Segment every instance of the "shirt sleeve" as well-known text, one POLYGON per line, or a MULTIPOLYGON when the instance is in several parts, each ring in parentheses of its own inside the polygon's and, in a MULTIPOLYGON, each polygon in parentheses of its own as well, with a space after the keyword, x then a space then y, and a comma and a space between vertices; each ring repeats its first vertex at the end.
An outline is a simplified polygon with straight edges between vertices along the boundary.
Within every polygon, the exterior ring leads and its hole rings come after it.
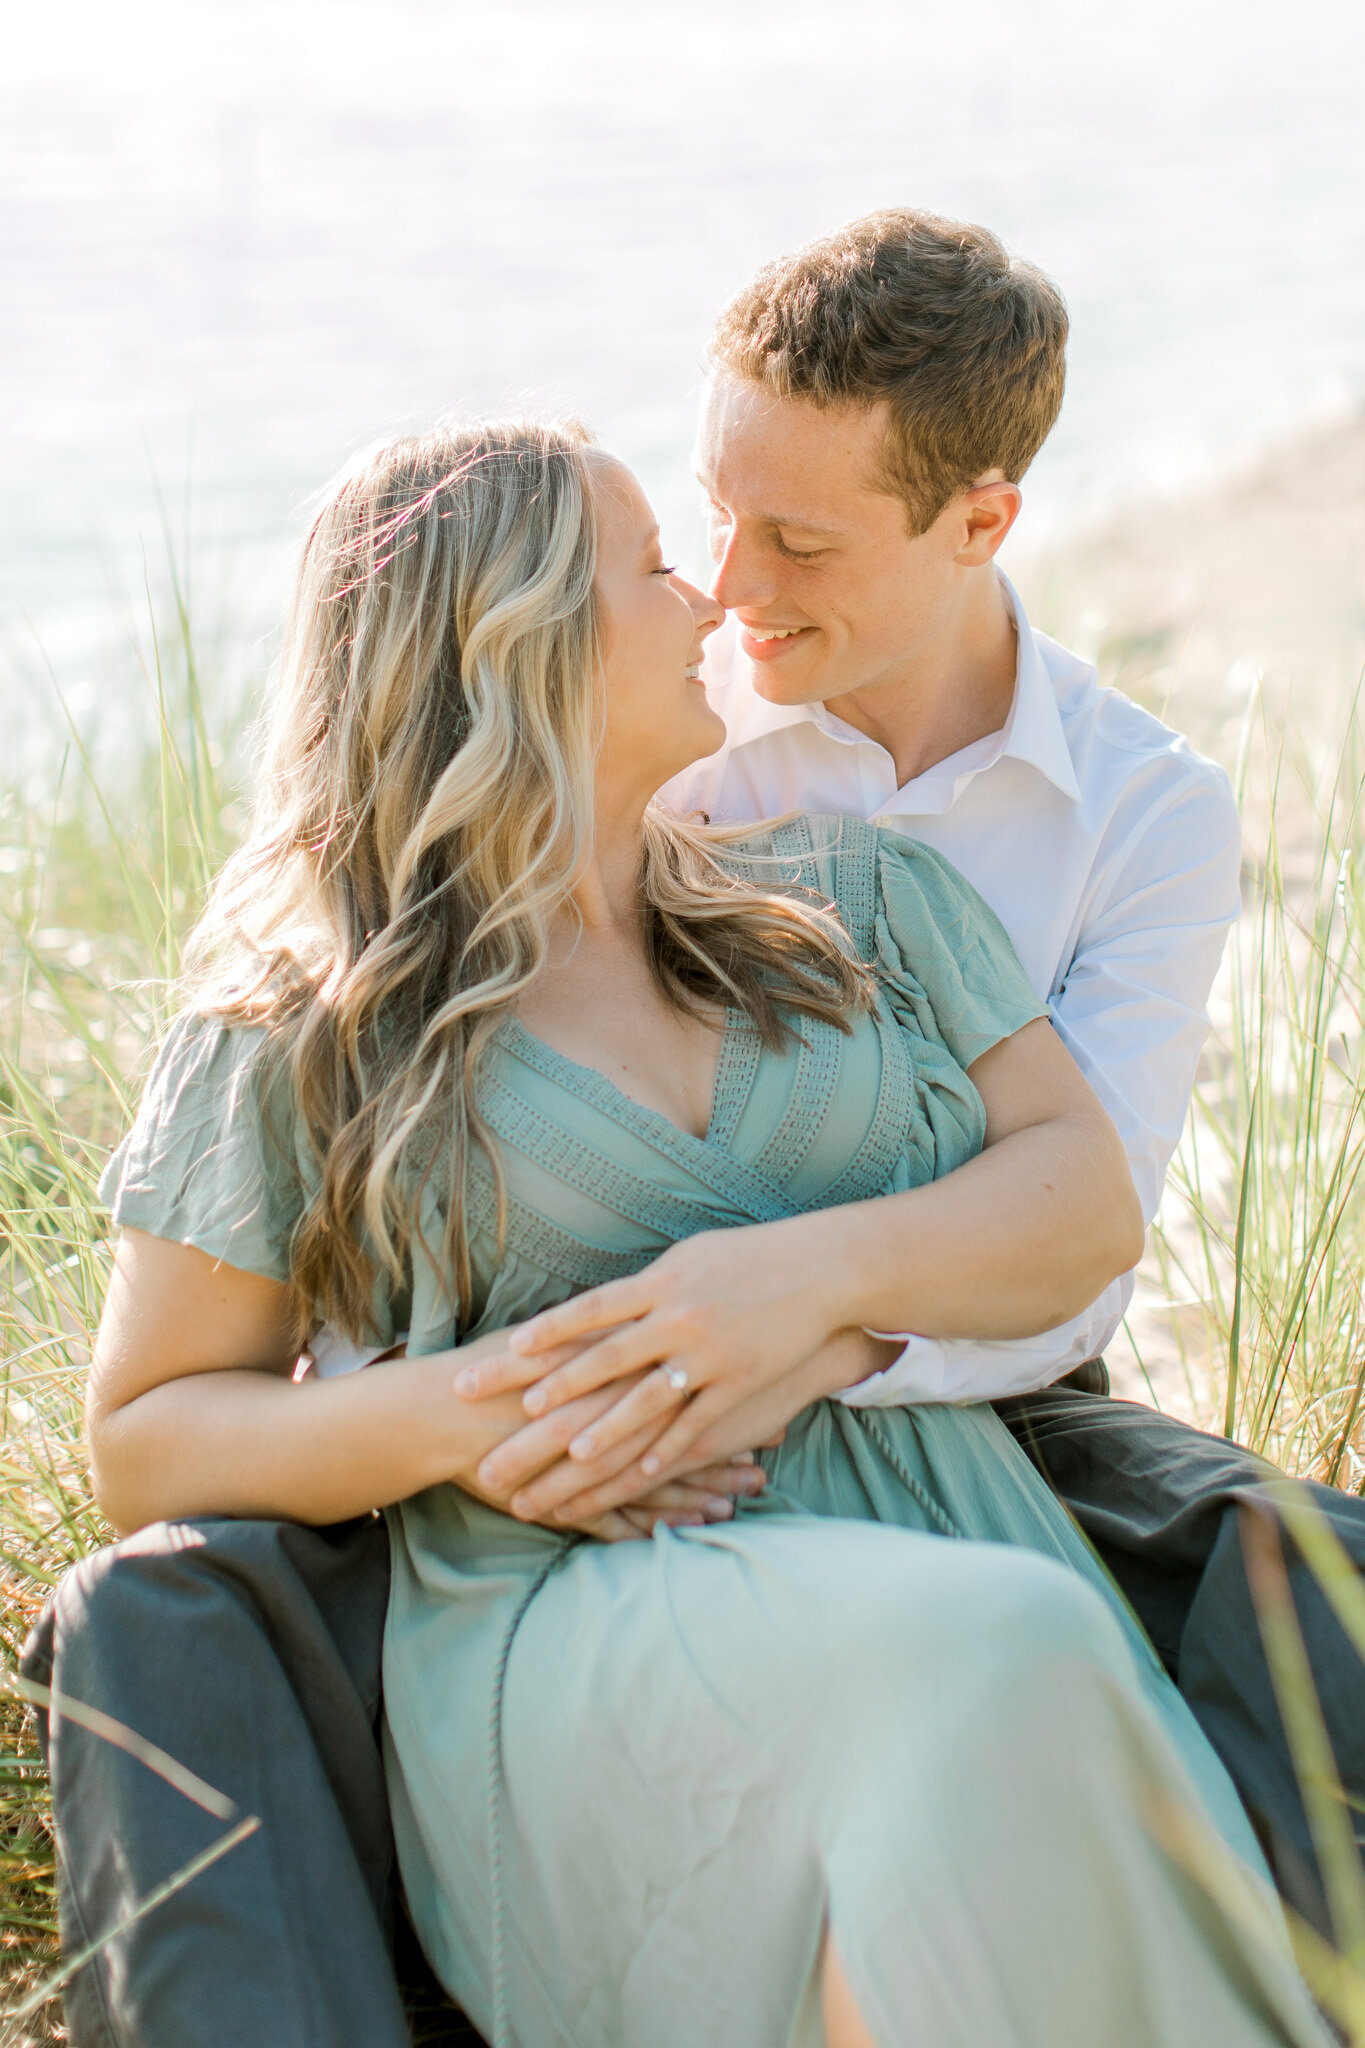
POLYGON ((233 1027, 186 1012, 173 1024, 158 1054, 132 1128, 109 1161, 98 1186, 115 1224, 195 1247, 233 1267, 282 1282, 288 1280, 290 1241, 304 1202, 292 1146, 266 1120, 259 1058, 265 1035, 261 1030, 233 1027))
MULTIPOLYGON (((1052 1022, 1116 1125, 1148 1224, 1155 1216, 1165 1175, 1182 1130, 1209 1021, 1207 998, 1240 903, 1241 826, 1230 785, 1221 770, 1204 763, 1155 811, 1149 810, 1098 872, 1075 953, 1048 1007, 1052 1022)), ((1103 1350, 1118 1329, 1132 1292, 1132 1276, 1123 1276, 1082 1316, 1036 1338, 1002 1341, 910 1338, 890 1368, 840 1396, 851 1405, 904 1405, 919 1401, 990 1400, 1039 1389, 1103 1350)))

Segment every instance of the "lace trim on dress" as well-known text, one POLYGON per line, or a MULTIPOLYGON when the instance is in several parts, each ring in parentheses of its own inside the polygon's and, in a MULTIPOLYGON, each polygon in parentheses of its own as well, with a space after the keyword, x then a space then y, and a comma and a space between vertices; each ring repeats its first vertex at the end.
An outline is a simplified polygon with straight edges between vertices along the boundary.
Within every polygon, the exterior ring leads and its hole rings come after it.
MULTIPOLYGON (((792 1215, 793 1206, 771 1182, 709 1138, 698 1139, 660 1113, 636 1103, 599 1071, 567 1059, 512 1018, 498 1029, 505 1048, 579 1098, 588 1101, 612 1121, 675 1159, 706 1189, 756 1222, 792 1215)), ((666 1217, 687 1212, 696 1217, 690 1228, 715 1227, 715 1212, 659 1188, 606 1157, 583 1139, 553 1124, 496 1077, 490 1077, 487 1115, 497 1133, 542 1164, 551 1165, 550 1145, 559 1171, 575 1152, 590 1163, 592 1177, 577 1184, 621 1213, 676 1236, 681 1234, 666 1217)))
POLYGON ((751 1096, 762 1054, 762 1042, 743 1013, 730 1008, 718 1058, 711 1118, 707 1133, 707 1142, 726 1148, 731 1146, 743 1111, 751 1096))
MULTIPOLYGON (((635 1273, 658 1252, 650 1248, 611 1251, 580 1240, 510 1194, 506 1199, 507 1245, 551 1275, 577 1288, 586 1288, 635 1273)), ((472 1227, 495 1241, 497 1226, 497 1201, 492 1175, 486 1161, 476 1155, 471 1161, 469 1181, 469 1207, 472 1227)))
POLYGON ((850 1163, 822 1194, 818 1206, 827 1209, 852 1201, 865 1199, 884 1191, 897 1159, 902 1155, 914 1115, 916 1093, 914 1071, 899 1027, 877 1018, 881 1066, 877 1106, 867 1134, 850 1163))

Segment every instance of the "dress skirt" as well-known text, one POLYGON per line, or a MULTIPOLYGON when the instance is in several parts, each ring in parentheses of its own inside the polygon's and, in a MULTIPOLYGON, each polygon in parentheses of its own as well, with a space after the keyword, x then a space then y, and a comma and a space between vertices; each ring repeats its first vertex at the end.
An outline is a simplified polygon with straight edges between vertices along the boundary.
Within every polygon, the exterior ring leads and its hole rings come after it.
POLYGON ((386 1653, 386 1745, 408 1910, 436 1972, 497 2048, 822 2048, 818 1962, 828 1932, 879 2048, 1206 2048, 1328 2041, 1293 1966, 1268 1874, 1229 1779, 1087 1546, 989 1409, 854 1410, 823 1402, 803 1416, 768 1463, 770 1492, 728 1524, 614 1545, 562 1540, 439 1487, 392 1511, 395 1571, 386 1653))

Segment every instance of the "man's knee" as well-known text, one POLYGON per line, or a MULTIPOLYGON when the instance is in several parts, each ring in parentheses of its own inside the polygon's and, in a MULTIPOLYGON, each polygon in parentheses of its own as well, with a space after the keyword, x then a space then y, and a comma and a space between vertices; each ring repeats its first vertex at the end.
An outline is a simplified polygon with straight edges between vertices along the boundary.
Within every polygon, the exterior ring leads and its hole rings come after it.
MULTIPOLYGON (((79 1662, 104 1647, 124 1655, 140 1635, 137 1618, 155 1587, 163 1587, 178 1574, 189 1580, 203 1569, 201 1553, 214 1525, 158 1523, 122 1540, 90 1553, 67 1570, 33 1626, 18 1661, 22 1676, 46 1690, 63 1689, 61 1667, 72 1653, 79 1662)), ((49 1714, 45 1701, 32 1703, 45 1755, 49 1743, 49 1714)))
POLYGON ((49 1668, 54 1670, 68 1658, 115 1651, 122 1659, 140 1652, 148 1628, 154 1630, 163 1648, 171 1619, 190 1619, 190 1612, 237 1603, 240 1554, 260 1546, 249 1533, 250 1525, 226 1520, 188 1520, 152 1524, 124 1539, 89 1554, 65 1573, 34 1635, 46 1646, 49 1668))
POLYGON ((34 1678, 118 1713, 118 1700, 143 1696, 158 1673, 174 1672, 182 1698, 197 1671, 203 1686, 230 1681, 229 1674, 281 1664, 295 1682, 342 1684, 371 1716, 378 1709, 382 1634, 389 1575, 388 1542, 383 1523, 372 1518, 321 1530, 287 1522, 230 1518, 201 1518, 157 1523, 88 1556, 66 1572, 25 1651, 25 1670, 34 1678))

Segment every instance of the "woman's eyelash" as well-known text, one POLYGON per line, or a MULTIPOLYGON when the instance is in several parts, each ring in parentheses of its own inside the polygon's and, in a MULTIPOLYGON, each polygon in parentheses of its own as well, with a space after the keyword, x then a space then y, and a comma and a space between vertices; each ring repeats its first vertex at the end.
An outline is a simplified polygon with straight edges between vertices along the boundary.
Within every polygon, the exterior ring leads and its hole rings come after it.
POLYGON ((678 565, 662 565, 655 573, 667 576, 671 576, 677 572, 678 565))

